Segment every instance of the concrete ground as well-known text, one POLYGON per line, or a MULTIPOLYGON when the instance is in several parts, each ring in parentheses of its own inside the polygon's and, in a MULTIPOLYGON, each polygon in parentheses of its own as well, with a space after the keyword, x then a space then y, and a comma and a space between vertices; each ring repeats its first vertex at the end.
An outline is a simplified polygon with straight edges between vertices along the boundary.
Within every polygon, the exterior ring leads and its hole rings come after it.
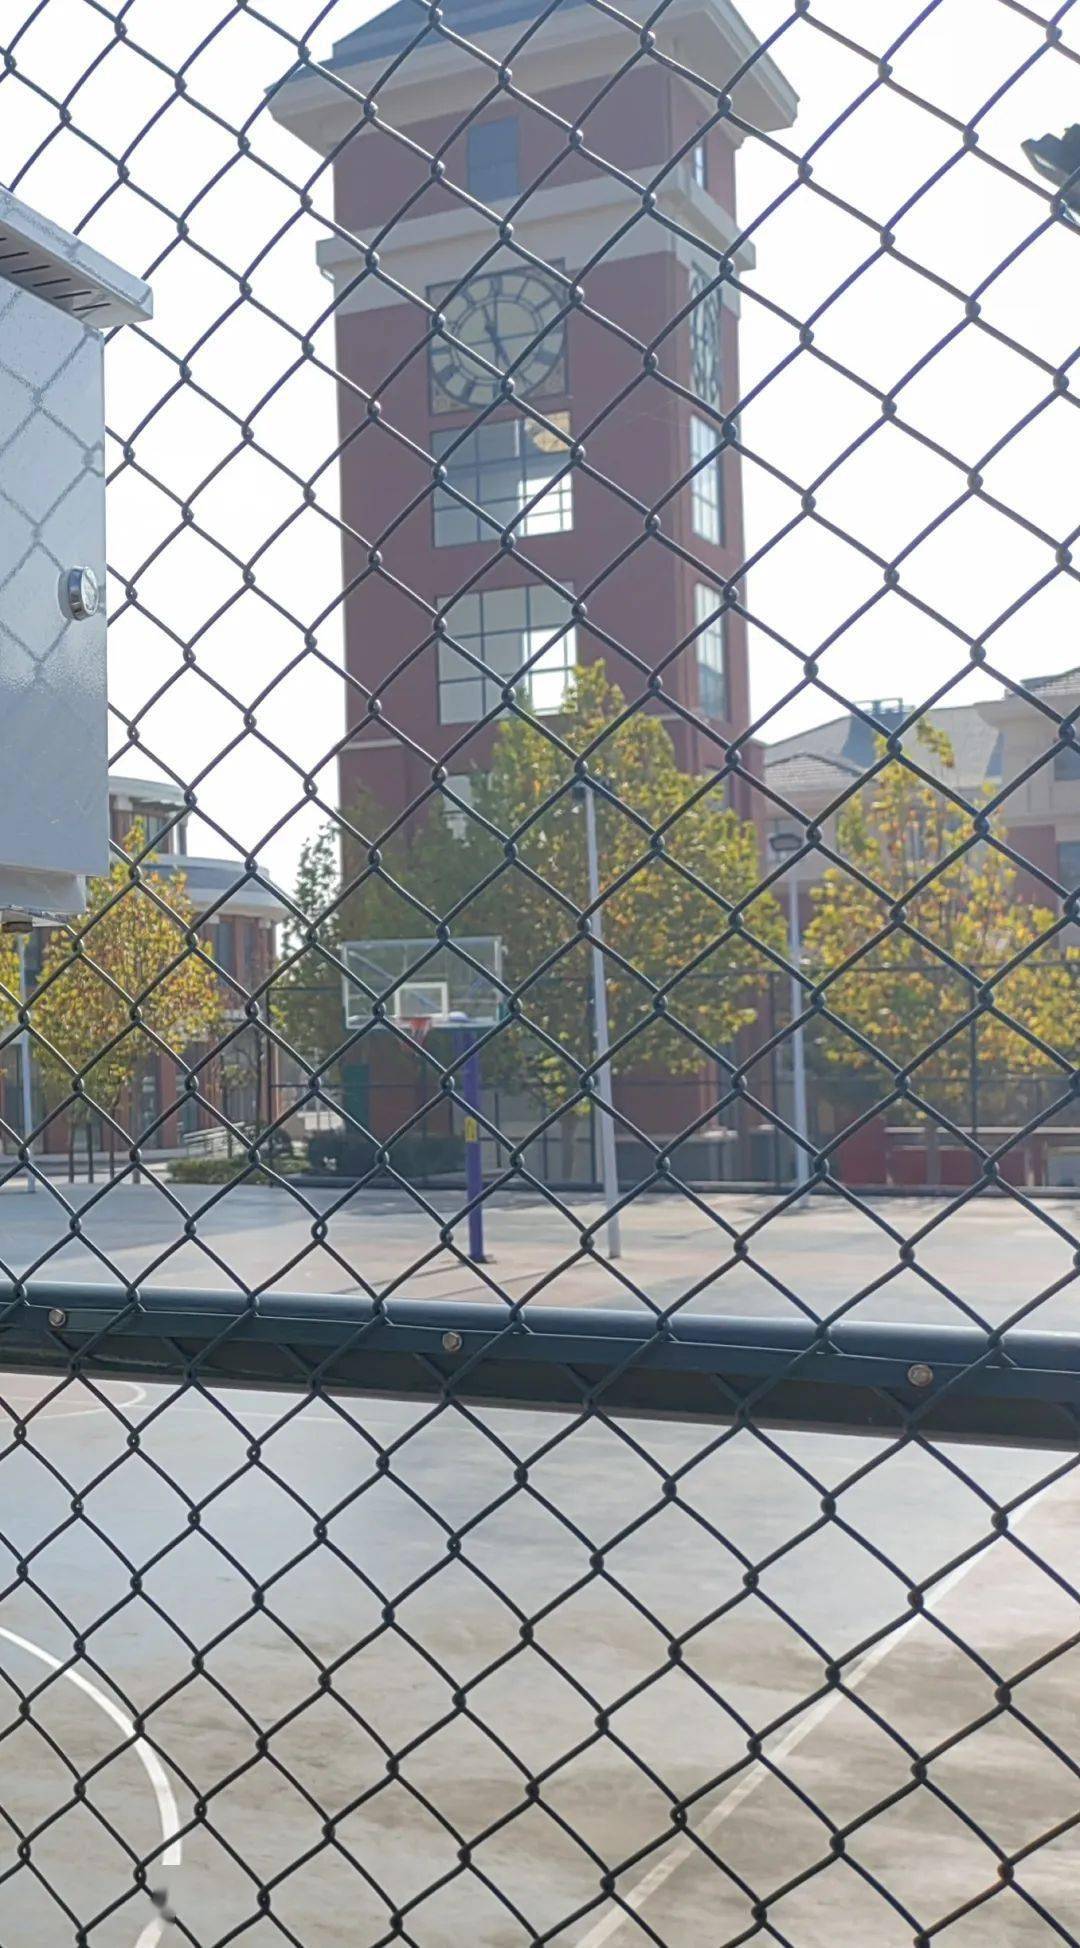
POLYGON ((0 1195, 0 1274, 108 1282, 114 1275, 172 1286, 279 1288, 328 1293, 369 1290, 430 1298, 497 1299, 502 1292, 544 1303, 633 1306, 643 1293, 659 1305, 688 1302, 700 1309, 784 1316, 796 1305, 823 1314, 854 1306, 859 1317, 955 1322, 963 1318, 1020 1318, 1045 1330, 1069 1330, 1080 1315, 1080 1200, 1055 1198, 1029 1209, 1007 1196, 963 1202, 883 1197, 861 1208, 835 1197, 810 1199, 794 1209, 777 1211, 772 1198, 737 1194, 642 1196, 622 1213, 623 1255, 616 1267, 606 1262, 600 1204, 589 1198, 493 1197, 485 1214, 489 1267, 470 1266, 461 1199, 447 1192, 415 1197, 396 1191, 345 1193, 169 1186, 153 1180, 139 1187, 53 1184, 31 1195, 12 1182, 0 1195), (592 1254, 581 1242, 592 1224, 599 1244, 592 1254))
MULTIPOLYGON (((966 1447, 896 1452, 856 1436, 737 1433, 665 1422, 576 1423, 556 1415, 141 1388, 0 1374, 0 1848, 0 1948, 225 1948, 367 1948, 399 1940, 424 1948, 710 1947, 756 1937, 804 1948, 906 1948, 920 1932, 953 1948, 1080 1941, 1076 1608, 1080 1571, 1080 1483, 1061 1457, 966 1447), (132 1872, 153 1853, 148 1889, 132 1872)), ((58 1200, 9 1188, 0 1198, 0 1255, 7 1273, 213 1286, 232 1282, 341 1293, 363 1285, 431 1297, 519 1295, 576 1304, 691 1301, 737 1312, 829 1311, 858 1299, 862 1317, 953 1318, 951 1293, 978 1316, 1073 1328, 1077 1205, 1056 1201, 1033 1214, 998 1199, 954 1211, 920 1200, 884 1200, 870 1213, 819 1200, 783 1216, 754 1198, 644 1199, 626 1214, 619 1270, 579 1253, 596 1206, 502 1199, 489 1215, 492 1265, 479 1274, 438 1241, 458 1212, 447 1197, 435 1217, 396 1194, 298 1200, 269 1189, 169 1192, 152 1184, 58 1200)))
POLYGON ((25 1421, 26 1438, 1 1449, 0 1940, 14 1948, 174 1948, 174 1944, 366 1948, 397 1939, 426 1948, 714 1947, 755 1935, 805 1948, 907 1948, 920 1928, 953 1948, 1030 1947, 1080 1936, 1080 1879, 1074 1833, 1038 1842, 1077 1814, 1076 1586, 1080 1576, 1080 1488, 1046 1456, 968 1448, 937 1455, 834 1436, 732 1437, 712 1447, 708 1429, 654 1423, 618 1430, 515 1411, 437 1412, 391 1402, 297 1403, 254 1393, 209 1399, 117 1382, 101 1391, 0 1374, 0 1411, 25 1421), (175 1925, 133 1881, 133 1862, 154 1851, 150 1887, 173 1904, 175 1925), (994 1507, 1023 1497, 1008 1533, 991 1529, 994 1507), (910 1610, 907 1588, 931 1579, 925 1615, 910 1610), (822 1490, 835 1494, 842 1523, 819 1521, 822 1490), (823 1682, 829 1661, 843 1663, 846 1696, 823 1682), (691 1804, 685 1833, 669 1817, 674 1798, 691 1804), (1006 1885, 999 1858, 1028 1849, 1006 1885), (929 1754, 925 1784, 913 1781, 912 1761, 929 1754), (680 1470, 676 1501, 661 1489, 680 1470))

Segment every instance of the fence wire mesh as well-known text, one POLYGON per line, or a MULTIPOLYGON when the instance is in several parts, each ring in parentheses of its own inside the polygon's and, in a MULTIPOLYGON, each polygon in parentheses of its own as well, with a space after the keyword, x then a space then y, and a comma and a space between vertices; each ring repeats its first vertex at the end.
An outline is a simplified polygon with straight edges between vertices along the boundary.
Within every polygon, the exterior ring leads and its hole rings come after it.
MULTIPOLYGON (((254 1944, 786 1944, 1080 1941, 1076 1718, 1080 865, 1075 335, 1078 29, 1072 0, 1047 15, 1016 0, 745 0, 492 0, 300 1, 13 0, 0 23, 0 178, 16 197, 151 284, 156 312, 106 338, 111 866, 68 920, 0 934, 0 1486, 0 1937, 28 1948, 254 1944)), ((31 454, 49 447, 77 478, 101 457, 71 432, 70 365, 13 339, 5 294, 35 289, 33 266, 0 254, 0 684, 68 706, 21 620, 20 573, 55 521, 31 454)), ((51 818, 46 762, 26 822, 51 818)), ((16 768, 10 717, 0 801, 16 768)))

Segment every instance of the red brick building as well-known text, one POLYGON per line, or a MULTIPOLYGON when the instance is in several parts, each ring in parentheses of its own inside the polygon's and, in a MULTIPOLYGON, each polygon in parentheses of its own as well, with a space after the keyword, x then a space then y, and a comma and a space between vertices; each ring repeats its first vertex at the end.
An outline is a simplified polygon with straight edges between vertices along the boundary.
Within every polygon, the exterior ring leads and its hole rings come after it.
MULTIPOLYGON (((414 0, 400 0, 338 43, 324 68, 294 71, 271 103, 277 119, 333 166, 335 227, 318 252, 333 293, 340 391, 346 654, 352 734, 340 760, 340 800, 346 810, 364 791, 391 812, 429 801, 440 766, 457 798, 469 802, 471 775, 487 764, 508 687, 556 721, 575 667, 600 658, 631 701, 646 696, 667 722, 684 769, 707 772, 750 722, 746 628, 728 605, 745 555, 741 469, 732 414, 739 397, 739 278, 754 267, 753 246, 738 239, 735 158, 745 130, 716 111, 731 76, 737 118, 764 130, 790 126, 797 98, 728 0, 672 0, 656 27, 659 60, 643 48, 640 30, 584 0, 566 0, 548 16, 540 0, 445 0, 441 34, 414 0), (513 87, 493 87, 501 62, 511 65, 513 87), (704 78, 696 87, 671 62, 704 78)), ((635 1073, 619 1078, 618 1104, 636 1126, 667 1138, 707 1117, 717 1084, 705 1071, 698 1082, 635 1073)), ((743 777, 729 788, 734 807, 749 816, 753 791, 743 777)), ((721 1146, 704 1139, 703 1160, 685 1168, 711 1176, 721 1146)), ((515 1124, 514 1106, 499 1101, 500 1127, 515 1124)), ((521 1105, 522 1128, 535 1124, 535 1106, 521 1105)))
MULTIPOLYGON (((641 53, 640 34, 581 0, 567 0, 513 55, 514 94, 492 89, 493 68, 426 24, 414 0, 402 0, 338 43, 325 70, 295 73, 274 98, 275 117, 333 164, 337 231, 320 248, 320 263, 334 286, 341 392, 347 660, 356 735, 340 761, 343 805, 364 789, 395 808, 429 791, 434 763, 461 780, 487 760, 503 685, 511 679, 537 710, 556 714, 573 664, 601 657, 630 697, 662 672, 666 714, 683 763, 696 772, 721 759, 723 738, 748 723, 748 662, 742 620, 724 612, 723 588, 744 557, 740 462, 725 440, 725 412, 738 397, 738 293, 719 274, 737 235, 735 180, 739 128, 714 117, 716 96, 641 53), (500 395, 499 372, 515 373, 515 398, 500 395), (514 240, 499 242, 508 211, 514 240)), ((754 50, 754 35, 726 0, 673 0, 657 30, 659 46, 719 90, 754 50)), ((501 62, 544 10, 533 0, 449 0, 444 24, 501 62)), ((797 102, 772 60, 760 54, 733 92, 739 116, 767 130, 790 125, 797 102)), ((745 243, 730 258, 741 274, 754 263, 745 243)))

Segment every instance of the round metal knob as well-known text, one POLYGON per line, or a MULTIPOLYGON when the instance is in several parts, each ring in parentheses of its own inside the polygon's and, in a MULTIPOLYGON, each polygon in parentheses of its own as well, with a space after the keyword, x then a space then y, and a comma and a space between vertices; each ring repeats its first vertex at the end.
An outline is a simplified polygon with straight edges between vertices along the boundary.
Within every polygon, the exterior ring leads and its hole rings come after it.
POLYGON ((93 569, 87 566, 79 566, 66 571, 61 577, 60 596, 62 609, 74 621, 86 620, 97 614, 101 606, 101 591, 98 578, 93 569))

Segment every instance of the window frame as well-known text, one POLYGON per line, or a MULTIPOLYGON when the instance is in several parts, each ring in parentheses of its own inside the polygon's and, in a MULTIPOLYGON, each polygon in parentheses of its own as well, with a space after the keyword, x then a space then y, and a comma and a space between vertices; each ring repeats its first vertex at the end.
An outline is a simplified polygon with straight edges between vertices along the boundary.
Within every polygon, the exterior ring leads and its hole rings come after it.
POLYGON ((722 546, 726 543, 726 519, 723 465, 723 447, 714 426, 699 414, 692 412, 690 418, 690 455, 693 474, 690 482, 691 494, 691 522, 694 535, 713 545, 722 546))
POLYGON ((516 114, 506 114, 469 124, 466 134, 466 186, 470 195, 487 205, 513 200, 521 193, 521 118, 516 114), (479 158, 475 152, 486 142, 490 142, 493 131, 512 132, 512 144, 506 154, 479 158), (495 175, 509 162, 513 163, 507 174, 508 187, 499 186, 493 191, 481 182, 485 173, 495 175))
POLYGON ((219 914, 212 943, 212 952, 215 963, 222 973, 238 981, 239 953, 239 939, 236 916, 219 914))
POLYGON ((477 723, 502 704, 501 693, 514 670, 520 670, 534 656, 538 659, 514 686, 536 716, 557 716, 564 707, 566 692, 579 663, 576 625, 571 618, 572 590, 565 597, 542 581, 471 591, 463 597, 443 599, 436 604, 446 623, 446 637, 439 639, 436 671, 438 720, 441 725, 477 723), (524 597, 522 622, 512 628, 485 620, 485 610, 514 596, 524 597), (563 678, 558 702, 544 706, 537 703, 533 693, 535 681, 556 674, 563 678), (503 670, 486 652, 486 646, 511 637, 518 638, 512 669, 503 670), (452 692, 466 692, 476 687, 479 703, 466 714, 447 714, 446 705, 452 692), (478 631, 454 629, 454 610, 477 603, 478 631), (535 597, 551 597, 562 611, 558 621, 532 616, 535 597))
POLYGON ((728 621, 730 612, 723 604, 723 598, 718 590, 706 582, 698 580, 695 584, 695 632, 694 643, 698 690, 697 707, 700 714, 714 721, 726 721, 728 713, 729 658, 728 653, 728 621), (718 660, 714 660, 705 652, 718 647, 718 660), (718 696, 721 708, 713 708, 718 696))
POLYGON ((1057 841, 1056 852, 1056 867, 1057 877, 1061 885, 1068 889, 1080 889, 1080 838, 1057 841), (1075 878, 1066 873, 1064 861, 1066 853, 1072 851, 1076 856, 1076 873, 1075 878))
POLYGON ((459 840, 465 840, 471 822, 470 815, 475 802, 475 772, 471 770, 466 772, 448 775, 441 790, 443 815, 447 828, 453 837, 459 840))
POLYGON ((551 413, 550 423, 566 441, 564 451, 551 453, 552 466, 542 498, 523 517, 523 511, 544 482, 540 474, 529 475, 538 436, 553 437, 547 424, 521 414, 453 430, 435 429, 432 435, 433 462, 446 467, 450 480, 436 486, 432 498, 432 545, 439 549, 475 544, 510 531, 525 539, 572 532, 574 523, 573 469, 568 460, 571 442, 569 413, 551 413), (485 473, 508 481, 514 475, 513 499, 508 493, 500 499, 485 489, 485 473), (497 452, 485 455, 484 445, 496 445, 495 436, 510 432, 515 450, 501 457, 497 452), (502 521, 493 510, 504 507, 509 518, 502 521))

